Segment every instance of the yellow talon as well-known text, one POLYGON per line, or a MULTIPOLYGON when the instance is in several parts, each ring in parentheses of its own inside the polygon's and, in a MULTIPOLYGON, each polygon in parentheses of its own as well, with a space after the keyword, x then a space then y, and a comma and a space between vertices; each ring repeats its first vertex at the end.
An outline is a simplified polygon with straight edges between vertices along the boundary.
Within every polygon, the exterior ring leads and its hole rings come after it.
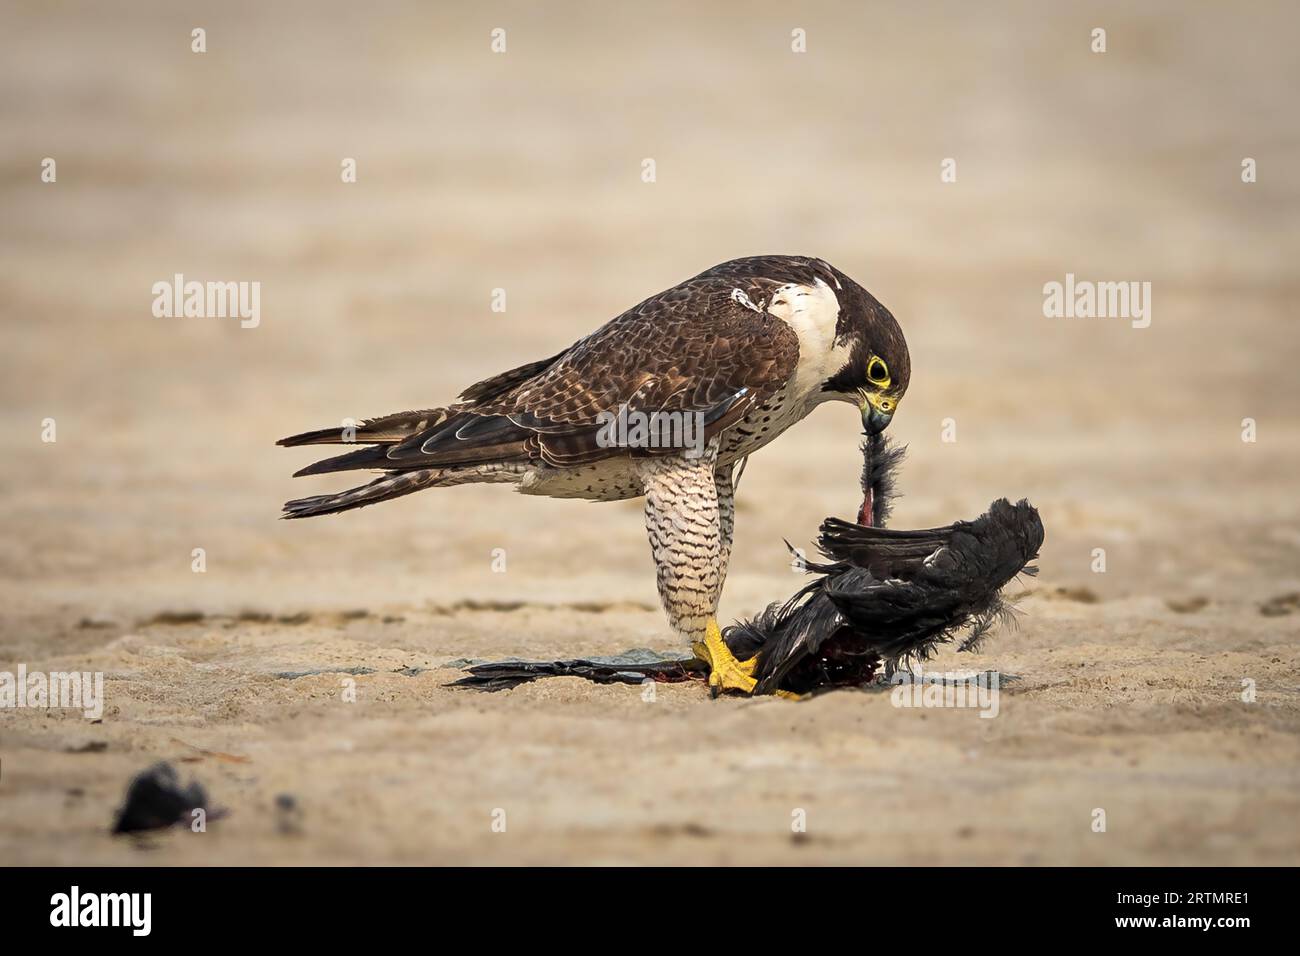
POLYGON ((743 662, 736 659, 723 639, 716 619, 710 618, 707 623, 704 641, 693 643, 692 649, 696 657, 710 666, 708 681, 712 695, 716 697, 720 692, 734 690, 750 695, 757 683, 752 674, 758 658, 743 662))
MULTIPOLYGON (((757 664, 757 656, 745 661, 738 660, 732 653, 722 637, 720 629, 715 619, 710 618, 707 623, 705 641, 692 643, 692 650, 697 658, 710 666, 708 682, 713 698, 723 691, 736 690, 751 695, 756 685, 756 679, 752 676, 757 664)), ((801 700, 802 695, 790 691, 777 689, 773 696, 791 700, 801 700)))

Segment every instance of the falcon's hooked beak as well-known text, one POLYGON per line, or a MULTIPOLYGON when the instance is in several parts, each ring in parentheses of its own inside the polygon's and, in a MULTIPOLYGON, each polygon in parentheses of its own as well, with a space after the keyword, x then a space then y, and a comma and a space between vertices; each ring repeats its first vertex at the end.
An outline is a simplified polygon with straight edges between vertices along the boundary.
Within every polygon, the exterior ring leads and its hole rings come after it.
POLYGON ((860 405, 861 417, 865 433, 869 436, 878 434, 884 431, 890 423, 896 404, 893 400, 879 393, 864 393, 860 393, 861 400, 860 405))

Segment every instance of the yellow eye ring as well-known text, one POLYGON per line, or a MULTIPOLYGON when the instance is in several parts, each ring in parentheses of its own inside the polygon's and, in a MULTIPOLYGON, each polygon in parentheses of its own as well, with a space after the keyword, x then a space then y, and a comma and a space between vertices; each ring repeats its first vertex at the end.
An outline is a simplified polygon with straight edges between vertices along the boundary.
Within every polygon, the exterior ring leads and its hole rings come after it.
POLYGON ((882 386, 886 386, 890 383, 890 378, 887 366, 885 362, 877 356, 872 356, 867 365, 867 378, 873 385, 882 386))

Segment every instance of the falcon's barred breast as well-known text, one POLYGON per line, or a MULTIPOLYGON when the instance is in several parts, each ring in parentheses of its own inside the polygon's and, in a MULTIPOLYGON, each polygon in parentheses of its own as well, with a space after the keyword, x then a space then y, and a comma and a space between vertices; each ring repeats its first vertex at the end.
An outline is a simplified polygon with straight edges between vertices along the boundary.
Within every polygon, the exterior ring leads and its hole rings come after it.
POLYGON ((671 624, 713 665, 715 687, 749 689, 753 683, 740 664, 717 659, 726 651, 714 619, 731 549, 734 464, 770 442, 825 400, 849 401, 859 406, 864 425, 871 434, 886 428, 910 380, 910 359, 901 328, 886 308, 849 277, 820 259, 796 256, 759 256, 728 261, 647 299, 554 356, 501 373, 472 386, 451 406, 372 418, 353 430, 323 429, 283 439, 281 445, 358 443, 367 446, 308 466, 299 476, 360 469, 381 469, 383 476, 349 491, 289 501, 284 517, 299 518, 349 510, 428 488, 475 482, 509 483, 529 495, 607 500, 646 496, 646 518, 661 596, 671 624), (609 421, 615 417, 662 422, 690 417, 692 445, 610 441, 609 421))

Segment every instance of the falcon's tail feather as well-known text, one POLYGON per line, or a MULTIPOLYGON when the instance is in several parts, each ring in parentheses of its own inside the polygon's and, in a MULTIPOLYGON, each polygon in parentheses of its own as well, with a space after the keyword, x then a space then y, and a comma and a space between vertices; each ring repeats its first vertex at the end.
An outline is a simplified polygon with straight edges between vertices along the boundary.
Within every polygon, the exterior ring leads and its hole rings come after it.
POLYGON ((286 447, 319 444, 394 444, 447 419, 451 413, 445 408, 401 412, 366 420, 354 425, 341 425, 337 427, 314 430, 281 439, 275 444, 286 447))
POLYGON ((339 513, 413 493, 435 484, 447 473, 442 469, 426 469, 404 472, 391 472, 369 483, 334 494, 319 495, 288 501, 283 507, 283 518, 292 519, 339 513))
POLYGON ((376 444, 365 446, 343 454, 321 460, 296 471, 292 477, 303 477, 349 470, 372 469, 381 469, 393 466, 386 456, 390 444, 376 444))

